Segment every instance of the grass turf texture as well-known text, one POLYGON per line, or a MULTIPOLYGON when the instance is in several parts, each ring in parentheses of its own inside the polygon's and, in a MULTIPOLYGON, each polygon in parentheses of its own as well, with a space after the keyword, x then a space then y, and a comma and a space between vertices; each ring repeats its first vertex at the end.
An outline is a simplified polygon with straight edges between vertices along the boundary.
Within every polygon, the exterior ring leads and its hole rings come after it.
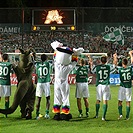
MULTIPOLYGON (((131 107, 130 120, 126 121, 127 120, 124 120, 126 112, 125 104, 125 100, 123 103, 123 114, 124 118, 122 120, 118 120, 117 98, 119 86, 111 86, 111 100, 109 101, 107 114, 106 117, 107 121, 103 121, 101 120, 102 114, 102 102, 100 108, 99 117, 98 119, 94 119, 95 113, 95 108, 96 96, 95 85, 89 85, 90 96, 89 100, 90 106, 90 114, 89 118, 78 118, 78 113, 75 95, 75 85, 71 85, 70 96, 70 102, 71 106, 70 107, 70 111, 74 118, 69 121, 56 121, 52 119, 54 115, 51 110, 52 110, 53 102, 53 84, 51 87, 51 98, 50 119, 41 118, 40 120, 36 120, 35 117, 36 113, 34 109, 33 115, 33 119, 31 120, 25 120, 20 118, 20 108, 18 107, 16 111, 12 114, 8 115, 8 118, 5 118, 3 114, 0 114, 0 133, 59 133, 86 133, 84 132, 91 133, 104 133, 102 132, 109 133, 123 133, 127 132, 128 133, 132 133, 133 131, 133 119, 132 121, 133 112, 132 108, 133 106, 131 107)), ((41 107, 40 112, 45 115, 45 99, 43 96, 41 103, 41 107)), ((12 88, 12 95, 10 98, 10 104, 12 104, 12 99, 13 101, 14 93, 16 88, 14 85, 12 88)), ((3 97, 0 104, 0 108, 4 108, 4 99, 3 97)), ((83 116, 84 115, 85 117, 85 109, 84 104, 82 99, 83 116)))

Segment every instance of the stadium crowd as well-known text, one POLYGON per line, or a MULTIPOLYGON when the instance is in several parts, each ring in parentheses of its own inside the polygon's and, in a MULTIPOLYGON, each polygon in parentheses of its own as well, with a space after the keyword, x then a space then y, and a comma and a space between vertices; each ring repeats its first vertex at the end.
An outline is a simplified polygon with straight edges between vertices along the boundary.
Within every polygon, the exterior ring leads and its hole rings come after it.
MULTIPOLYGON (((0 39, 0 45, 1 51, 2 53, 9 52, 15 52, 19 47, 23 47, 24 49, 33 48, 39 53, 49 53, 54 52, 51 47, 51 45, 50 45, 52 41, 57 40, 63 43, 63 44, 73 48, 83 47, 84 48, 86 53, 108 53, 108 57, 115 57, 116 62, 115 65, 118 63, 116 51, 121 57, 121 55, 127 57, 128 55, 131 48, 132 50, 132 41, 127 38, 124 45, 119 45, 110 43, 103 40, 102 35, 98 35, 94 36, 94 35, 90 33, 84 34, 84 35, 80 33, 56 32, 55 33, 49 32, 41 32, 39 33, 35 33, 20 35, 22 34, 1 34, 0 39)), ((103 56, 102 57, 99 61, 98 64, 101 62, 103 64, 95 66, 93 60, 90 61, 91 58, 87 55, 87 59, 89 57, 89 59, 90 63, 88 65, 86 69, 86 79, 85 81, 87 85, 86 87, 88 88, 88 69, 89 67, 92 71, 92 68, 100 67, 96 70, 96 74, 100 72, 100 76, 98 80, 98 84, 96 83, 97 85, 101 85, 101 81, 103 82, 105 78, 105 74, 109 75, 108 76, 106 83, 102 84, 105 88, 106 90, 109 84, 109 79, 111 67, 108 65, 104 65, 109 62, 108 61, 107 57, 103 56), (102 74, 102 71, 104 67, 105 72, 109 72, 107 73, 102 74), (101 78, 101 74, 102 76, 102 80, 101 78)), ((104 108, 104 113, 102 117, 102 120, 106 120, 105 117, 107 109, 107 102, 110 98, 110 93, 106 93, 109 97, 104 99, 104 103, 103 110, 104 108)), ((102 99, 102 95, 101 93, 101 98, 98 97, 96 103, 96 114, 95 118, 98 118, 98 114, 100 106, 100 102, 102 99)), ((122 104, 123 98, 122 100, 120 99, 118 103, 119 115, 121 116, 117 119, 121 119, 123 117, 122 114, 122 104)), ((128 100, 128 101, 130 103, 126 104, 127 113, 126 116, 126 120, 128 120, 129 119, 131 95, 130 96, 128 100)), ((128 70, 124 71, 122 69, 127 68, 123 66, 124 65, 128 66, 128 59, 126 58, 125 62, 124 63, 122 59, 122 66, 123 68, 119 70, 119 71, 122 70, 124 76, 128 70)), ((40 107, 36 108, 36 119, 40 119, 39 113, 40 115, 39 109, 40 107)), ((78 108, 80 116, 78 117, 82 117, 82 109, 79 105, 78 108)), ((49 115, 49 108, 47 108, 46 111, 46 118, 50 118, 49 115)), ((86 117, 88 117, 89 107, 88 105, 86 107, 86 117)), ((133 59, 133 51, 131 52, 130 53, 130 59, 133 59)), ((40 64, 42 66, 42 61, 46 62, 46 57, 44 57, 40 64)), ((130 75, 132 75, 132 69, 133 68, 129 67, 130 71, 130 75)), ((85 66, 86 64, 82 62, 80 65, 81 65, 81 67, 85 66)), ((80 106, 80 101, 78 96, 76 97, 78 98, 77 102, 80 106)), ((49 75, 49 79, 48 83, 50 83, 50 72, 49 75)), ((133 80, 130 80, 130 84, 129 89, 131 88, 131 81, 133 80)), ((49 71, 51 71, 51 68, 49 64, 49 71)), ((76 79, 76 83, 81 82, 76 79)), ((39 106, 40 106, 40 102, 39 101, 37 106, 39 106)), ((54 114, 60 114, 55 111, 54 114)), ((73 67, 73 68, 76 67, 76 63, 73 67)), ((118 65, 118 69, 120 67, 119 63, 118 65)), ((85 104, 88 104, 88 102, 87 100, 85 104)), ((40 72, 40 69, 36 69, 40 72)), ((57 72, 56 68, 54 72, 57 72)), ((59 120, 60 118, 56 119, 54 120, 59 120)), ((92 75, 92 73, 94 72, 90 71, 92 75)), ((102 86, 98 86, 100 87, 96 89, 98 89, 102 86)), ((109 89, 108 87, 108 91, 109 92, 110 87, 109 89)), ((37 95, 35 95, 39 97, 41 96, 37 95)), ((67 107, 69 105, 64 105, 67 107)), ((63 120, 65 120, 66 119, 61 118, 63 120)), ((82 84, 81 85, 84 83, 84 79, 82 84)), ((56 64, 60 66, 58 63, 56 64)), ((65 67, 68 65, 64 65, 65 67)), ((41 100, 40 98, 37 100, 41 100)), ((58 105, 59 107, 60 109, 60 105, 58 105)), ((84 74, 83 76, 80 77, 84 77, 84 74)), ((50 102, 49 105, 47 106, 50 106, 50 102)), ((83 70, 85 70, 84 67, 83 70)), ((84 71, 81 72, 84 73, 84 71)), ((41 73, 41 77, 42 79, 42 77, 41 73)), ((97 74, 96 77, 98 77, 97 74)), ((69 109, 68 107, 67 110, 69 109)))
POLYGON ((67 45, 70 47, 82 47, 84 48, 86 53, 90 52, 91 53, 114 53, 114 51, 117 51, 118 53, 125 54, 133 47, 133 41, 131 37, 129 37, 125 38, 125 43, 122 47, 122 45, 118 45, 108 42, 104 40, 103 39, 101 34, 97 35, 93 35, 93 33, 87 32, 83 34, 82 32, 51 32, 46 31, 48 32, 29 33, 21 34, 1 33, 0 36, 0 51, 4 53, 7 52, 15 52, 16 49, 18 49, 18 47, 22 47, 26 49, 30 47, 31 47, 35 48, 36 52, 40 53, 44 52, 46 53, 50 53, 54 51, 51 48, 50 44, 53 40, 57 40, 62 42, 62 43, 67 45))

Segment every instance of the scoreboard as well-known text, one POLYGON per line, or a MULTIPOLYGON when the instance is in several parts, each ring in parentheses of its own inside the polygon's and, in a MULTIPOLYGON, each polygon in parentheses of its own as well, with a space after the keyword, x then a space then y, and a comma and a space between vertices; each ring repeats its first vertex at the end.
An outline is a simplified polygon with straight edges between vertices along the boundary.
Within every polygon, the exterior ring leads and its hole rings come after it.
POLYGON ((75 10, 73 9, 35 9, 37 10, 32 10, 32 30, 35 31, 53 30, 63 31, 64 30, 76 30, 76 19, 75 10))

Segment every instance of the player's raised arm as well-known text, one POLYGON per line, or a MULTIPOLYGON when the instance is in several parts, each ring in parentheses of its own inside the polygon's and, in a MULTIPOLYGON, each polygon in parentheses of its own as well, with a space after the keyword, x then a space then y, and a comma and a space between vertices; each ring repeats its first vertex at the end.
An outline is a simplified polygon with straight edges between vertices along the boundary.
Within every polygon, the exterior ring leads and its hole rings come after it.
POLYGON ((113 53, 113 63, 116 67, 118 62, 117 54, 116 52, 114 55, 113 53))
POLYGON ((95 65, 93 64, 93 60, 89 54, 87 55, 88 59, 88 63, 90 67, 90 72, 93 73, 95 72, 94 67, 95 69, 95 65))
POLYGON ((131 64, 133 64, 133 50, 131 51, 129 51, 129 53, 131 60, 131 64))

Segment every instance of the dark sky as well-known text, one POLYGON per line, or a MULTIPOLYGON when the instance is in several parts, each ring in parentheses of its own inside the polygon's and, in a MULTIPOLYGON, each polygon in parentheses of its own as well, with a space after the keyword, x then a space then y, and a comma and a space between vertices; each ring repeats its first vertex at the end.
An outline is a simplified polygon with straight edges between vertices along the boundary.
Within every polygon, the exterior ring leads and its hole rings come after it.
POLYGON ((132 7, 133 5, 133 0, 0 0, 0 7, 132 7))

